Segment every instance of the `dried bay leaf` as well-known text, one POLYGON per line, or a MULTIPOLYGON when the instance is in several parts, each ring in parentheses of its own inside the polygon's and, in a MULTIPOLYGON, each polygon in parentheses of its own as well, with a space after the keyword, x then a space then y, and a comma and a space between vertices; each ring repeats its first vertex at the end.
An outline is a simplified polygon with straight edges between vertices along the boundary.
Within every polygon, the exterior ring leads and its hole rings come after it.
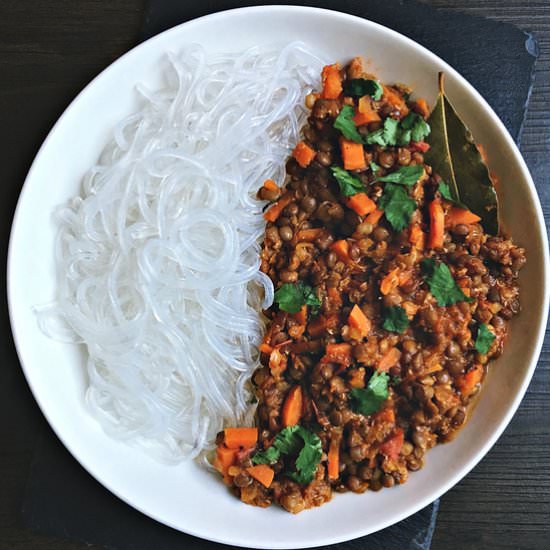
POLYGON ((470 131, 458 115, 444 92, 444 84, 443 73, 439 73, 439 93, 437 102, 428 120, 431 129, 431 133, 426 141, 430 144, 430 149, 425 155, 425 161, 432 166, 433 170, 448 184, 454 200, 465 205, 473 212, 481 217, 481 223, 487 233, 498 234, 499 229, 497 196, 487 168, 477 148, 470 131))

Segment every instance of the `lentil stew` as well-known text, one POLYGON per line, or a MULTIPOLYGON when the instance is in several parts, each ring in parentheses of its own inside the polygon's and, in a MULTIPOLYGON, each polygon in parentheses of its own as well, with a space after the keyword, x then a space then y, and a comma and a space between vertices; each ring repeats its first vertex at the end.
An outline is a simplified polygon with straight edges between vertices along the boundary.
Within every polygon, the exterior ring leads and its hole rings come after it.
POLYGON ((276 289, 275 303, 266 313, 271 322, 260 349, 262 365, 252 377, 258 403, 255 428, 229 428, 218 435, 215 466, 242 502, 264 507, 276 502, 292 514, 330 501, 333 492, 379 490, 406 482, 409 473, 422 468, 427 451, 436 444, 450 441, 466 421, 469 405, 482 384, 489 361, 503 353, 508 321, 520 311, 518 274, 525 262, 525 251, 504 235, 486 234, 477 215, 452 200, 446 184, 426 162, 429 108, 423 99, 411 99, 411 90, 405 85, 385 85, 366 72, 359 57, 342 69, 337 63, 323 69, 323 90, 306 96, 306 106, 311 111, 300 142, 287 162, 287 183, 282 189, 269 179, 259 191, 259 198, 271 202, 265 213, 267 223, 261 257, 261 270, 271 278, 276 289))

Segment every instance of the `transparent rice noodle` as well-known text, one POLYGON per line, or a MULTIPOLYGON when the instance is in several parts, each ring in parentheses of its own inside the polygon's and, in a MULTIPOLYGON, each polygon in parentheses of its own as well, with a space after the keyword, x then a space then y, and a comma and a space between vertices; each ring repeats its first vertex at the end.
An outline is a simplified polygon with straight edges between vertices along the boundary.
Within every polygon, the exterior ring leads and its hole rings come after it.
POLYGON ((163 87, 155 92, 138 85, 144 107, 115 126, 112 139, 84 180, 82 193, 56 212, 60 227, 56 245, 57 295, 55 303, 37 309, 39 326, 52 338, 85 345, 88 352, 86 401, 90 411, 110 437, 141 447, 163 462, 175 463, 201 455, 213 448, 216 433, 225 426, 251 424, 254 412, 249 377, 258 365, 258 349, 266 324, 260 310, 272 304, 273 288, 270 279, 259 271, 260 244, 264 229, 263 202, 256 199, 256 191, 267 177, 283 183, 285 159, 299 138, 299 129, 305 120, 304 97, 317 83, 323 61, 296 42, 285 47, 209 55, 195 44, 171 56, 163 87))

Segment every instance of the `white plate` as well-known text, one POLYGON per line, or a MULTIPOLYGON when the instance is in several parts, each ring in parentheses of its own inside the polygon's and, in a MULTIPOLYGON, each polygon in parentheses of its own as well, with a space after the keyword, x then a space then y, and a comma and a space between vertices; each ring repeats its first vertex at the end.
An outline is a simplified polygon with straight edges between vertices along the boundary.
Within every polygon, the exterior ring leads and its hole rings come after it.
POLYGON ((479 94, 447 64, 414 42, 379 25, 349 15, 312 8, 274 6, 234 10, 194 20, 166 32, 138 46, 106 69, 76 98, 52 130, 33 163, 22 192, 14 220, 9 251, 8 286, 11 321, 21 363, 30 386, 46 418, 70 452, 99 481, 124 501, 160 522, 196 536, 235 545, 266 548, 291 548, 315 546, 338 542, 365 535, 396 522, 421 509, 458 482, 489 450, 510 420, 526 390, 540 352, 548 307, 548 251, 543 219, 535 189, 524 162, 503 125, 479 94), (208 50, 239 50, 256 44, 285 43, 300 38, 312 48, 327 52, 331 59, 345 61, 360 53, 371 61, 371 68, 384 80, 412 84, 416 93, 434 103, 437 71, 445 70, 448 93, 478 140, 486 146, 491 167, 501 179, 500 199, 506 227, 527 250, 528 263, 521 276, 523 313, 512 322, 512 332, 503 358, 491 369, 479 403, 471 419, 454 442, 429 451, 424 469, 411 475, 407 484, 377 493, 335 495, 332 503, 294 517, 274 506, 266 510, 241 504, 219 481, 192 463, 174 467, 159 465, 136 450, 109 439, 85 410, 83 398, 86 383, 83 352, 79 348, 50 341, 39 331, 31 307, 51 300, 55 294, 53 252, 55 228, 51 215, 53 208, 79 192, 81 177, 98 156, 114 123, 136 108, 134 86, 139 81, 154 87, 159 75, 160 61, 165 53, 192 42, 199 42, 208 50))

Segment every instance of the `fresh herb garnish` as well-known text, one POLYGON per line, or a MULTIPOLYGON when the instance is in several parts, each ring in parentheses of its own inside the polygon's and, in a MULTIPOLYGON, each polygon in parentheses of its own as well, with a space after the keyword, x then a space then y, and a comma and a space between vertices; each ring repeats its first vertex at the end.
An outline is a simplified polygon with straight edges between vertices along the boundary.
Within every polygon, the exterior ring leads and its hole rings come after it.
POLYGON ((352 196, 360 192, 364 192, 365 188, 362 182, 356 177, 352 176, 349 172, 342 168, 337 166, 331 166, 331 170, 333 174, 339 185, 342 194, 347 197, 352 196))
POLYGON ((408 141, 413 141, 417 142, 422 141, 429 135, 431 130, 429 124, 421 116, 411 111, 400 123, 403 132, 410 132, 410 137, 408 141))
POLYGON ((389 393, 388 390, 389 374, 374 372, 367 385, 366 388, 355 388, 350 391, 350 395, 352 400, 351 405, 354 411, 367 416, 378 411, 383 403, 388 397, 389 393))
POLYGON ((307 305, 312 306, 312 312, 314 313, 320 307, 321 303, 317 296, 314 288, 300 281, 296 284, 288 283, 283 284, 275 293, 274 298, 280 309, 289 313, 298 313, 303 305, 307 305))
POLYGON ((398 306, 391 306, 384 309, 383 315, 384 319, 383 324, 383 328, 388 331, 399 333, 403 333, 409 324, 409 320, 407 315, 405 311, 402 307, 398 306))
POLYGON ((346 139, 359 143, 363 143, 363 139, 358 131, 355 122, 352 120, 355 113, 353 107, 349 105, 344 105, 334 122, 333 127, 341 132, 346 139))
POLYGON ((424 119, 415 113, 409 113, 403 120, 399 121, 389 117, 385 118, 383 127, 368 134, 364 140, 366 144, 376 144, 384 147, 389 146, 407 146, 411 141, 422 141, 430 132, 430 126, 424 119))
POLYGON ((252 458, 253 464, 272 464, 278 461, 282 456, 297 455, 295 462, 296 470, 284 473, 299 484, 307 484, 311 482, 322 456, 322 446, 321 441, 317 435, 298 425, 285 428, 278 433, 270 447, 263 451, 256 453, 252 458))
POLYGON ((411 186, 417 183, 417 182, 424 172, 423 166, 419 165, 412 165, 408 166, 402 166, 397 170, 379 178, 375 181, 395 183, 410 186, 411 186))
POLYGON ((437 262, 431 258, 426 258, 421 261, 421 271, 430 289, 430 291, 436 299, 438 305, 443 307, 464 301, 468 302, 473 301, 465 295, 461 289, 456 283, 447 265, 441 262, 437 262))
POLYGON ((481 354, 486 355, 490 348, 496 337, 489 329, 486 324, 482 323, 479 327, 475 343, 475 349, 481 354))
POLYGON ((384 147, 390 145, 396 145, 397 142, 399 122, 391 117, 387 117, 384 121, 384 126, 367 135, 364 142, 371 145, 376 144, 384 147))
POLYGON ((367 95, 371 96, 376 101, 380 100, 383 94, 383 89, 379 82, 373 80, 361 78, 357 78, 349 81, 346 85, 345 94, 349 96, 360 97, 367 95))
POLYGON ((396 145, 403 147, 408 145, 411 141, 412 137, 412 133, 410 129, 407 130, 400 128, 399 129, 396 140, 396 145))
POLYGON ((296 472, 287 472, 286 475, 298 483, 303 484, 307 484, 312 481, 321 458, 322 454, 322 444, 320 438, 315 434, 301 427, 296 431, 302 439, 304 444, 295 462, 296 472))
POLYGON ((415 201, 409 196, 407 192, 402 186, 392 183, 387 183, 384 187, 384 191, 378 202, 378 208, 384 211, 386 218, 392 226, 395 231, 400 231, 409 225, 412 216, 417 206, 415 201))
POLYGON ((376 162, 372 162, 374 161, 370 162, 370 167, 371 171, 375 174, 380 170, 380 166, 375 163, 376 162))
POLYGON ((296 425, 285 428, 276 435, 271 446, 264 450, 256 453, 252 458, 252 462, 255 464, 272 464, 278 461, 281 455, 293 454, 297 453, 300 446, 300 439, 297 433, 299 426, 296 425))

